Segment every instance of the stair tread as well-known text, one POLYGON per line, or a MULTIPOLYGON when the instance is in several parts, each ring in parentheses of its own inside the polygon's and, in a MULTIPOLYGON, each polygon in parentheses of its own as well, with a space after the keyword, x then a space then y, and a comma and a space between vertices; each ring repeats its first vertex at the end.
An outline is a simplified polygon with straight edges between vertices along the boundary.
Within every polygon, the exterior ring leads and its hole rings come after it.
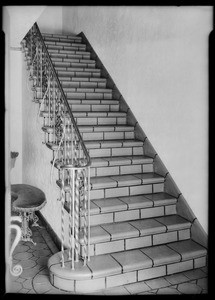
POLYGON ((153 158, 143 155, 136 155, 131 156, 122 156, 110 157, 92 158, 91 161, 91 167, 98 167, 122 165, 128 165, 142 163, 151 163, 153 162, 153 158))
MULTIPOLYGON (((153 199, 153 194, 136 195, 132 196, 127 196, 115 197, 106 199, 104 198, 93 200, 90 201, 90 215, 96 215, 114 212, 121 211, 125 211, 135 209, 150 208, 160 206, 171 205, 176 204, 177 200, 177 199, 170 195, 164 192, 161 192, 154 195, 157 195, 156 199, 153 199)), ((65 204, 65 208, 68 212, 69 210, 69 204, 67 203, 65 204)))
POLYGON ((61 38, 65 38, 69 39, 69 38, 73 39, 82 40, 82 38, 78 36, 70 34, 62 34, 64 33, 60 34, 53 34, 42 32, 42 35, 45 39, 46 37, 49 38, 47 37, 61 38))
POLYGON ((163 177, 152 172, 149 172, 149 173, 129 175, 123 175, 107 176, 103 176, 91 177, 90 181, 91 187, 91 189, 97 189, 115 187, 120 187, 134 185, 140 185, 145 183, 164 182, 164 177, 163 177))
POLYGON ((126 125, 79 125, 79 128, 80 132, 92 132, 105 131, 109 131, 113 132, 112 130, 114 129, 114 132, 120 131, 127 131, 134 130, 134 126, 126 125))
MULTIPOLYGON (((140 219, 132 221, 128 221, 109 223, 99 225, 91 226, 91 232, 90 238, 91 244, 94 244, 116 240, 129 238, 134 237, 144 236, 161 233, 166 233, 172 231, 181 230, 190 228, 191 223, 185 219, 177 215, 172 215, 170 216, 158 217, 156 218, 140 219)), ((83 243, 83 240, 80 241, 83 243)))
POLYGON ((99 117, 126 117, 126 113, 122 112, 117 112, 119 111, 113 112, 105 112, 101 111, 93 112, 83 112, 79 111, 77 112, 73 112, 73 115, 78 118, 79 117, 91 117, 89 118, 96 117, 94 118, 99 117))
POLYGON ((107 80, 106 78, 102 78, 86 77, 81 77, 65 76, 59 76, 60 81, 63 83, 67 83, 68 81, 75 82, 101 82, 105 83, 107 80))
POLYGON ((124 140, 116 139, 118 140, 113 140, 109 139, 111 140, 103 140, 89 141, 85 141, 85 144, 88 149, 108 148, 110 147, 114 148, 115 147, 126 147, 143 146, 143 142, 139 140, 132 139, 124 140))
POLYGON ((98 213, 98 208, 100 213, 105 213, 124 210, 137 209, 142 208, 155 207, 161 205, 166 205, 175 204, 177 201, 177 199, 170 195, 164 192, 159 192, 161 193, 153 194, 136 195, 132 196, 124 196, 105 199, 104 198, 100 199, 92 200, 90 202, 97 206, 92 206, 92 214, 98 213), (152 197, 156 194, 156 198, 152 197))
POLYGON ((71 270, 71 263, 68 258, 68 250, 65 251, 65 262, 66 260, 65 268, 62 268, 60 260, 61 258, 60 252, 53 255, 48 262, 48 267, 50 271, 58 276, 69 279, 82 280, 87 279, 104 277, 129 272, 133 270, 148 269, 158 265, 168 264, 186 261, 186 257, 192 257, 192 259, 207 255, 206 254, 206 249, 190 239, 191 240, 181 241, 174 243, 168 243, 165 245, 154 246, 147 248, 141 248, 132 250, 128 250, 115 253, 98 255, 99 256, 93 256, 84 267, 82 262, 75 262, 75 270, 71 270), (178 245, 179 250, 174 250, 172 245, 178 245), (183 256, 184 252, 188 255, 183 256))

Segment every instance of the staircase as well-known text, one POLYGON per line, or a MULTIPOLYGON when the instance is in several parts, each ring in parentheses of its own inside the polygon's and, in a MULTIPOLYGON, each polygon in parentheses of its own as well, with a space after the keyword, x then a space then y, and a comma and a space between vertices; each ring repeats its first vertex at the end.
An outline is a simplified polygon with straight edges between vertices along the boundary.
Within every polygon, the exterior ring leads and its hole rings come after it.
MULTIPOLYGON (((116 94, 113 90, 112 80, 96 55, 92 47, 83 34, 77 36, 42 33, 42 36, 71 110, 81 136, 91 159, 90 176, 90 228, 90 239, 88 259, 84 264, 82 259, 84 252, 86 258, 86 230, 80 230, 78 247, 79 257, 71 265, 70 249, 63 249, 51 257, 48 262, 51 283, 57 288, 78 293, 86 293, 168 275, 205 266, 207 262, 207 250, 204 243, 196 237, 196 233, 192 231, 196 218, 189 219, 190 212, 179 213, 181 206, 177 204, 183 195, 171 191, 168 183, 170 179, 168 172, 162 175, 158 167, 156 155, 150 155, 149 143, 146 137, 141 138, 136 129, 137 124, 131 121, 130 112, 124 109, 125 103, 116 94), (62 267, 62 251, 65 264, 62 267)), ((64 213, 71 217, 71 203, 67 201, 63 203, 64 213)), ((65 189, 67 184, 62 177, 57 181, 58 187, 65 189)), ((86 215, 80 215, 80 229, 86 224, 86 215)), ((46 120, 47 110, 41 109, 40 115, 46 120)), ((51 145, 50 140, 46 140, 47 146, 56 151, 51 145)), ((55 168, 59 168, 58 159, 54 163, 55 168)), ((42 129, 47 132, 47 126, 42 129)))

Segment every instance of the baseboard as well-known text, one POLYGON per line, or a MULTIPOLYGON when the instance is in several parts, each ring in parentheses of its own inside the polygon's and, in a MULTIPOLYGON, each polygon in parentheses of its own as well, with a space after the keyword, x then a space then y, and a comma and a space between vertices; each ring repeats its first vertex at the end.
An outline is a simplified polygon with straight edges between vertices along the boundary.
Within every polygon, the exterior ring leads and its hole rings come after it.
POLYGON ((61 246, 61 242, 59 238, 52 228, 51 226, 44 217, 40 211, 37 211, 36 213, 41 221, 42 225, 44 226, 51 237, 53 241, 60 252, 61 246))

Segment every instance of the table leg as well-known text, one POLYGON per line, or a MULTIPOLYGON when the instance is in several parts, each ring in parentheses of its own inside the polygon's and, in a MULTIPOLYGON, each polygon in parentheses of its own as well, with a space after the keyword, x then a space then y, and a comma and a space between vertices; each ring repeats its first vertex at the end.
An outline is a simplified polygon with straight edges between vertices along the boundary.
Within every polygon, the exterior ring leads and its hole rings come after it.
POLYGON ((29 213, 29 217, 33 222, 34 223, 30 226, 34 226, 42 228, 44 227, 41 226, 37 223, 39 219, 37 215, 36 216, 35 212, 31 212, 29 213))
POLYGON ((31 229, 29 227, 29 214, 26 212, 24 212, 22 216, 21 212, 20 215, 22 218, 22 225, 21 229, 22 231, 22 235, 21 237, 22 241, 27 241, 31 242, 35 245, 37 244, 31 239, 32 233, 31 229))

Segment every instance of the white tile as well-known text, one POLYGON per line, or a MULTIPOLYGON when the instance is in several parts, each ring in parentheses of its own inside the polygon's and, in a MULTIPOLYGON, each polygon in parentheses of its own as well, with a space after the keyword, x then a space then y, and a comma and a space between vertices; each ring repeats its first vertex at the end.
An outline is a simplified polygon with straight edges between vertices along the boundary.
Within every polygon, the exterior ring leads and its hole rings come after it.
POLYGON ((137 276, 135 271, 131 272, 130 272, 122 274, 111 276, 107 277, 106 282, 106 286, 107 288, 117 286, 128 284, 134 282, 136 282, 136 278, 137 276))

